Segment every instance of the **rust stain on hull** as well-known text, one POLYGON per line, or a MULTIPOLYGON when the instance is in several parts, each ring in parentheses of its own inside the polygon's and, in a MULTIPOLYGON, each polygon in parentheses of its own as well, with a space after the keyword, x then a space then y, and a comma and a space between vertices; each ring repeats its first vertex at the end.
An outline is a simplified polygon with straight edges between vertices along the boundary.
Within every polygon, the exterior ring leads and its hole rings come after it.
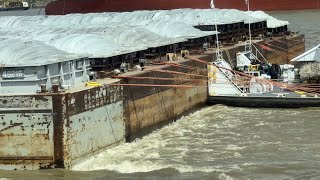
POLYGON ((45 161, 45 164, 53 164, 53 125, 51 96, 44 96, 40 98, 33 96, 4 96, 0 98, 0 110, 1 114, 0 121, 0 164, 36 164, 40 167, 45 161))

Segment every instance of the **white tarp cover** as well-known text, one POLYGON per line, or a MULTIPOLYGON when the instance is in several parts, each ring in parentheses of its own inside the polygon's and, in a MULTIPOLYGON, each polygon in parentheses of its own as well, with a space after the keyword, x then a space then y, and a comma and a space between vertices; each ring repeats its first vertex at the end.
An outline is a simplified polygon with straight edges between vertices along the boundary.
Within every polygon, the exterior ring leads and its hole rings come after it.
POLYGON ((151 31, 162 36, 172 38, 190 38, 207 36, 216 34, 216 32, 214 31, 203 31, 196 29, 191 26, 189 26, 186 24, 182 22, 165 21, 161 20, 163 21, 156 21, 147 25, 146 28, 151 31))
POLYGON ((279 20, 269 15, 262 11, 248 11, 250 12, 246 12, 246 13, 255 18, 259 18, 268 20, 267 21, 267 24, 268 28, 275 28, 285 26, 290 24, 288 23, 290 22, 286 21, 279 20))
MULTIPOLYGON (((8 29, 0 31, 0 36, 12 38, 17 37, 21 39, 32 39, 41 41, 58 49, 73 53, 82 53, 87 54, 91 57, 106 57, 138 51, 146 49, 149 47, 157 47, 186 41, 186 39, 178 37, 176 38, 167 38, 154 33, 142 27, 119 27, 113 28, 109 27, 87 28, 76 27, 71 29, 48 27, 47 26, 39 29, 18 29, 10 30, 8 29)), ((189 37, 194 37, 215 34, 215 33, 205 32, 201 34, 192 33, 195 35, 189 37)))
POLYGON ((131 26, 129 27, 111 27, 97 28, 93 28, 87 29, 88 32, 102 34, 116 43, 122 45, 126 47, 157 47, 176 43, 186 41, 186 39, 178 37, 179 38, 171 38, 163 36, 161 36, 158 34, 154 33, 149 30, 144 26, 131 26))
MULTIPOLYGON (((38 47, 37 44, 42 44, 39 41, 51 46, 51 51, 74 53, 83 55, 85 54, 91 57, 108 57, 146 49, 150 47, 154 47, 172 44, 185 41, 189 39, 213 35, 217 33, 213 31, 209 32, 201 31, 192 26, 203 25, 226 24, 230 23, 247 21, 253 22, 268 19, 268 27, 270 22, 282 22, 260 12, 253 12, 249 15, 242 11, 234 10, 219 9, 215 12, 211 9, 178 9, 176 10, 141 11, 118 13, 101 13, 79 14, 73 14, 61 16, 12 16, 0 17, 0 38, 18 38, 24 41, 30 41, 34 40, 32 47, 38 47)), ((14 49, 21 49, 25 47, 15 43, 9 46, 14 49), (14 45, 19 46, 19 48, 15 48, 14 45)), ((39 51, 26 48, 34 53, 39 53, 40 58, 43 54, 39 51)), ((10 51, 14 57, 21 52, 16 51, 10 51)), ((36 58, 34 60, 41 60, 36 58)))
POLYGON ((56 48, 47 45, 41 42, 35 41, 24 41, 17 39, 0 39, 0 59, 1 65, 4 65, 6 67, 29 66, 39 66, 48 64, 52 64, 65 61, 74 60, 85 57, 86 56, 80 56, 75 54, 71 54, 64 51, 58 50, 56 48))
POLYGON ((59 37, 44 43, 55 47, 58 49, 67 51, 67 52, 80 54, 85 52, 86 53, 91 55, 91 57, 108 57, 120 54, 127 53, 140 50, 142 49, 139 49, 133 48, 129 51, 117 44, 107 39, 97 35, 91 34, 68 34, 70 35, 61 36, 59 37))
POLYGON ((261 11, 252 11, 248 12, 231 9, 216 9, 216 13, 211 9, 177 9, 175 10, 167 10, 145 11, 140 11, 117 13, 112 12, 108 13, 73 14, 62 16, 54 16, 10 17, 0 17, 0 27, 18 27, 32 25, 36 25, 58 26, 65 27, 87 25, 102 26, 115 24, 130 25, 134 26, 139 25, 146 25, 153 21, 161 20, 162 21, 181 22, 193 26, 199 25, 226 24, 234 22, 244 22, 248 23, 250 18, 250 22, 255 22, 263 20, 267 20, 269 29, 279 26, 288 25, 288 22, 279 20, 261 11))
POLYGON ((121 54, 129 53, 142 50, 147 49, 147 47, 134 47, 126 48, 106 38, 102 35, 93 34, 79 33, 76 31, 65 31, 65 29, 58 29, 55 31, 45 31, 41 29, 40 30, 28 31, 21 30, 17 31, 0 31, 0 36, 4 38, 17 38, 28 41, 33 40, 40 41, 48 45, 67 52, 70 53, 82 54, 92 58, 97 57, 109 57, 121 54))
POLYGON ((5 17, 5 19, 0 18, 1 37, 18 37, 24 39, 31 39, 38 40, 70 53, 80 53, 87 54, 91 57, 108 57, 146 49, 150 47, 157 47, 187 41, 187 38, 196 38, 216 34, 216 32, 204 32, 182 22, 161 22, 152 19, 153 15, 158 11, 140 11, 129 13, 109 13, 87 14, 74 14, 63 16, 36 16, 29 19, 26 17, 5 17), (167 24, 162 27, 160 23, 167 24))

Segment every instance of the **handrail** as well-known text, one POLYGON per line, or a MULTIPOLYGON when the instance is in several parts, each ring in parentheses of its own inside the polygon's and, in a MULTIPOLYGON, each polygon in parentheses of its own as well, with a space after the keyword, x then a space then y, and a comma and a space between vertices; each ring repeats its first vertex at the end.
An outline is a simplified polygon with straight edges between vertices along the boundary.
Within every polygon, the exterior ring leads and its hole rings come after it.
POLYGON ((219 68, 217 68, 221 73, 230 83, 235 89, 238 89, 236 90, 240 93, 244 93, 243 92, 235 83, 236 82, 232 82, 234 81, 232 80, 219 68))
POLYGON ((256 52, 258 52, 260 55, 265 61, 265 62, 270 63, 268 61, 262 54, 254 44, 251 45, 255 48, 256 52))

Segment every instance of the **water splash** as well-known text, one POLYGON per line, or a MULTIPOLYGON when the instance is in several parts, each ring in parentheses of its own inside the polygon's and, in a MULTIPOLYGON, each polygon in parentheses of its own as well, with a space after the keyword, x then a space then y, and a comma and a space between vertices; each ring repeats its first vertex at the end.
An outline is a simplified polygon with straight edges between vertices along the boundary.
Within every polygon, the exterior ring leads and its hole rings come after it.
POLYGON ((314 138, 306 135, 306 128, 313 132, 317 131, 316 126, 310 124, 319 122, 316 117, 308 117, 308 125, 303 119, 306 111, 311 115, 318 111, 318 110, 286 110, 260 109, 234 108, 222 106, 211 106, 203 109, 181 119, 134 142, 121 145, 108 150, 82 163, 75 166, 72 170, 81 171, 106 170, 125 173, 149 172, 167 169, 174 169, 182 173, 215 173, 220 174, 218 179, 232 179, 229 173, 236 172, 240 172, 244 169, 251 171, 252 166, 257 167, 268 165, 278 166, 295 162, 302 159, 306 159, 310 157, 320 158, 319 153, 314 153, 318 147, 315 141, 310 141, 314 138), (303 150, 302 156, 298 149, 303 150))

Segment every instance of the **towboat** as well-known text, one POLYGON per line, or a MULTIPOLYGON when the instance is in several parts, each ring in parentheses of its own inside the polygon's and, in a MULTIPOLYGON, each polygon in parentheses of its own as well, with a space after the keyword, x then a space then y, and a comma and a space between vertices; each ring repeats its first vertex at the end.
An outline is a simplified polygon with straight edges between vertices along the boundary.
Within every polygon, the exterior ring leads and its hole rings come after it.
POLYGON ((208 104, 212 105, 221 104, 229 106, 241 107, 264 108, 295 108, 316 107, 320 107, 320 99, 314 91, 294 83, 296 75, 296 70, 293 65, 280 65, 282 66, 268 64, 267 62, 262 63, 252 51, 246 51, 237 53, 237 64, 235 68, 236 72, 227 61, 221 58, 208 65, 208 104), (270 80, 272 79, 277 79, 277 82, 270 80))
POLYGON ((0 11, 9 11, 22 10, 26 10, 30 8, 29 5, 29 3, 25 1, 7 1, 5 0, 1 2, 4 2, 0 4, 0 11))

